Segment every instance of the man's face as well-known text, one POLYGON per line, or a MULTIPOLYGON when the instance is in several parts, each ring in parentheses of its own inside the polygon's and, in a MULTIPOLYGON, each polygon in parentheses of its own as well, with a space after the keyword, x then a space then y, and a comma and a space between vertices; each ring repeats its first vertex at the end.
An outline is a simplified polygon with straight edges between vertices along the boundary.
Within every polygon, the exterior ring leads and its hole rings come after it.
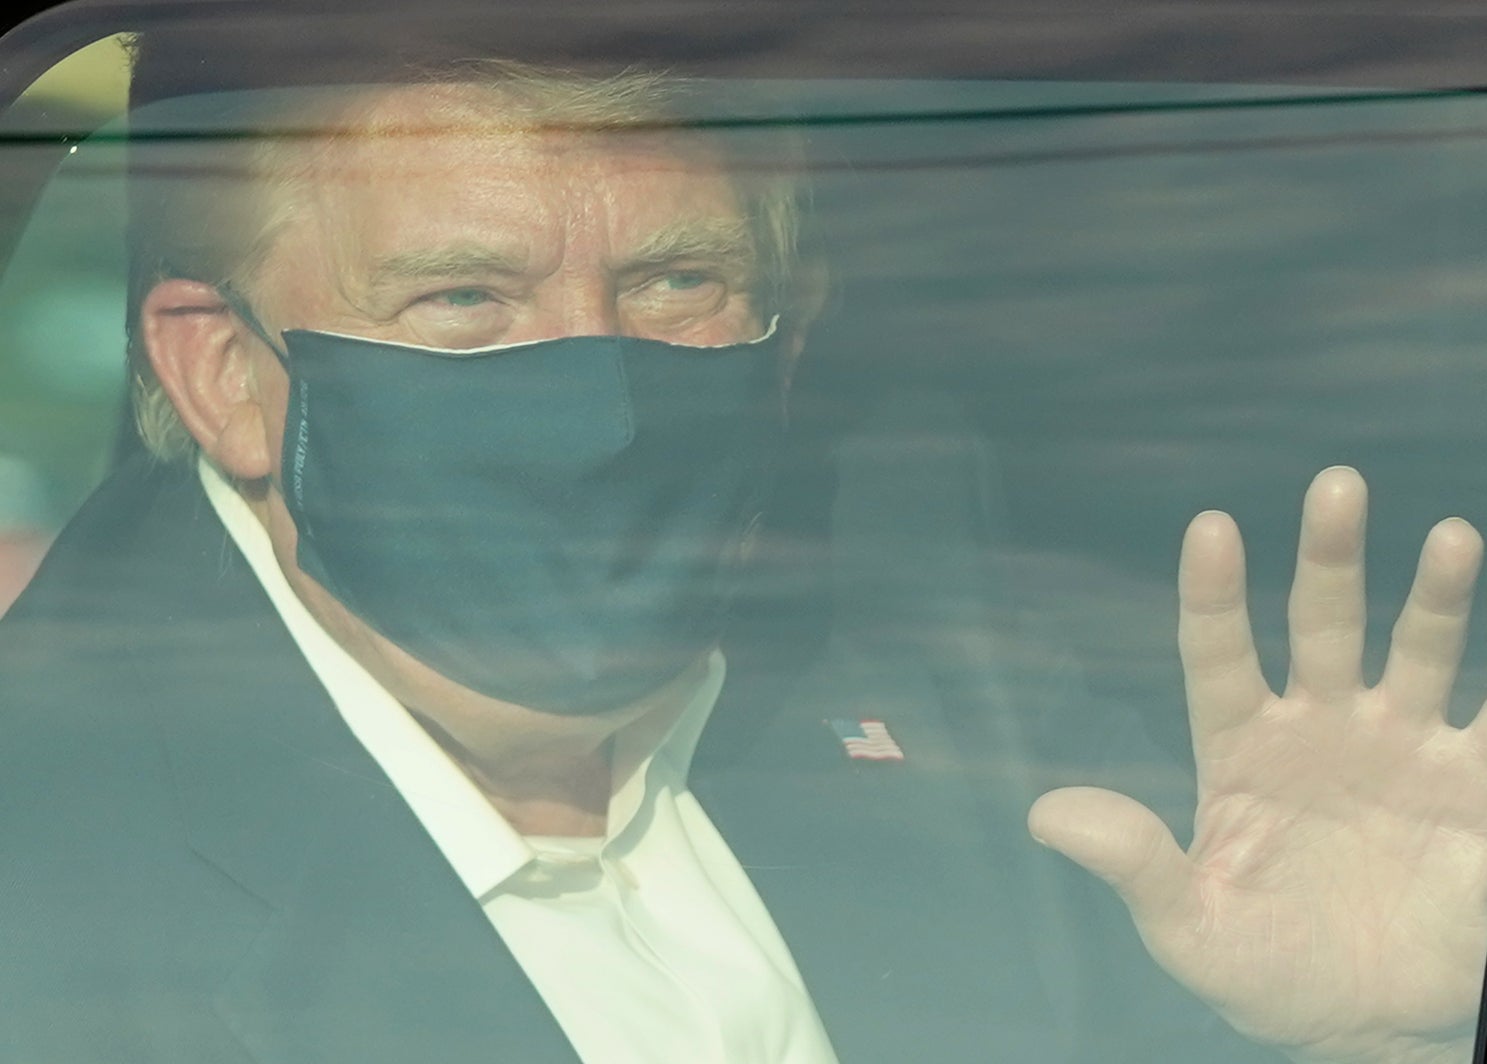
MULTIPOLYGON (((595 135, 570 132, 430 134, 429 111, 452 90, 407 89, 383 97, 378 118, 399 131, 337 142, 317 156, 294 212, 259 269, 251 297, 270 331, 303 328, 441 348, 467 349, 574 335, 631 335, 690 345, 719 345, 753 339, 763 330, 754 302, 755 258, 736 190, 716 161, 693 143, 651 135, 595 135)), ((489 716, 486 700, 453 684, 380 637, 299 570, 295 560, 296 531, 275 485, 256 503, 287 577, 322 625, 404 703, 458 732, 489 716)), ((265 349, 255 363, 266 445, 278 469, 288 380, 265 349)))

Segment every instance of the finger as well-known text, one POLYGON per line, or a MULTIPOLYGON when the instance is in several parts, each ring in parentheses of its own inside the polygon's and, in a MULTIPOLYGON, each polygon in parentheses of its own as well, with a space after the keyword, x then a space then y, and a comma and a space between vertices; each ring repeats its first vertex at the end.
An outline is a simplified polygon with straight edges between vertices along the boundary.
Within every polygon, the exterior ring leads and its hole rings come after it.
POLYGON ((1482 537, 1464 520, 1453 518, 1437 523, 1424 542, 1414 582, 1394 629, 1381 686, 1386 704, 1395 711, 1423 720, 1443 719, 1463 652, 1475 583, 1481 563, 1483 548, 1482 537))
POLYGON ((1352 696, 1359 689, 1365 618, 1363 562, 1366 487, 1359 473, 1347 467, 1333 467, 1319 474, 1308 489, 1304 503, 1298 558, 1289 606, 1291 664, 1288 696, 1297 690, 1318 701, 1336 701, 1352 696))
POLYGON ((1177 844, 1165 824, 1149 809, 1123 794, 1091 787, 1070 787, 1049 792, 1035 801, 1027 820, 1033 839, 1059 852, 1111 885, 1124 900, 1140 928, 1166 920, 1184 924, 1196 908, 1195 875, 1192 863, 1177 844))
POLYGON ((1270 694, 1259 665, 1246 604, 1244 550, 1238 528, 1228 514, 1210 510, 1195 517, 1185 534, 1179 565, 1179 649, 1183 667, 1195 747, 1200 751, 1207 737, 1250 718, 1268 702, 1270 694))

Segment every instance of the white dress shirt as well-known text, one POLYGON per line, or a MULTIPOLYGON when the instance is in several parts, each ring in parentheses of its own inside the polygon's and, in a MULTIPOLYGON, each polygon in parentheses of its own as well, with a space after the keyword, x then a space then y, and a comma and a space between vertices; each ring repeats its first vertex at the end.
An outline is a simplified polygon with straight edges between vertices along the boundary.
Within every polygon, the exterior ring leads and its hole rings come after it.
POLYGON ((836 1058, 786 945, 740 864, 686 787, 691 755, 723 682, 724 660, 716 650, 697 670, 698 682, 677 695, 685 704, 662 706, 617 734, 612 749, 612 792, 605 838, 523 837, 506 821, 417 721, 318 624, 291 589, 277 563, 267 533, 232 486, 204 459, 199 474, 211 503, 355 737, 380 765, 524 969, 585 1063, 634 1062, 638 1064, 831 1064, 836 1058))

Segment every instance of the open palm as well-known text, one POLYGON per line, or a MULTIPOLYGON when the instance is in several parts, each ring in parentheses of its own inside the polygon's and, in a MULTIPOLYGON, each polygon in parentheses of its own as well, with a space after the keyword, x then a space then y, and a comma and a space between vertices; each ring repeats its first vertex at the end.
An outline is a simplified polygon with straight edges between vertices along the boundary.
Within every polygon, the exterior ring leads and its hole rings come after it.
POLYGON ((1243 1032, 1306 1060, 1467 1064, 1487 949, 1487 712, 1464 730, 1450 726, 1443 717, 1463 647, 1482 540, 1458 518, 1439 523, 1428 535, 1412 590, 1396 625, 1383 679, 1371 689, 1360 678, 1365 616, 1362 555, 1366 488, 1351 468, 1320 473, 1308 491, 1289 615, 1292 668, 1283 695, 1272 694, 1259 669, 1245 604, 1243 551, 1237 527, 1224 513, 1203 513, 1188 527, 1180 569, 1180 638, 1198 775, 1198 801, 1193 844, 1185 854, 1156 815, 1126 796, 1091 788, 1067 788, 1043 796, 1029 815, 1034 836, 1104 878, 1121 894, 1154 958, 1243 1032))

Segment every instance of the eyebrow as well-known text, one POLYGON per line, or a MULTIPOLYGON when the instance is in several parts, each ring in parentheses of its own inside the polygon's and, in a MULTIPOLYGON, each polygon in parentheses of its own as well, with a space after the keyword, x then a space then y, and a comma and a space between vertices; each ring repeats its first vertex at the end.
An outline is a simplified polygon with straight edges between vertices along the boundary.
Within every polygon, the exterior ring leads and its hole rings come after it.
POLYGON ((621 266, 622 270, 667 263, 682 259, 695 258, 723 264, 736 264, 753 271, 757 258, 753 236, 747 224, 739 219, 705 218, 681 220, 657 230, 629 254, 621 266))
MULTIPOLYGON (((699 259, 724 265, 737 265, 752 273, 757 259, 752 233, 746 223, 736 218, 681 219, 654 232, 627 256, 618 268, 623 272, 688 259, 699 259)), ((526 270, 530 258, 526 251, 485 246, 458 246, 403 252, 374 261, 367 283, 373 293, 404 282, 470 278, 474 276, 497 274, 518 275, 526 270)))
POLYGON ((370 271, 369 285, 374 291, 402 281, 436 280, 494 274, 519 274, 526 268, 529 256, 523 251, 501 249, 483 246, 456 246, 454 247, 404 252, 377 260, 370 271))

